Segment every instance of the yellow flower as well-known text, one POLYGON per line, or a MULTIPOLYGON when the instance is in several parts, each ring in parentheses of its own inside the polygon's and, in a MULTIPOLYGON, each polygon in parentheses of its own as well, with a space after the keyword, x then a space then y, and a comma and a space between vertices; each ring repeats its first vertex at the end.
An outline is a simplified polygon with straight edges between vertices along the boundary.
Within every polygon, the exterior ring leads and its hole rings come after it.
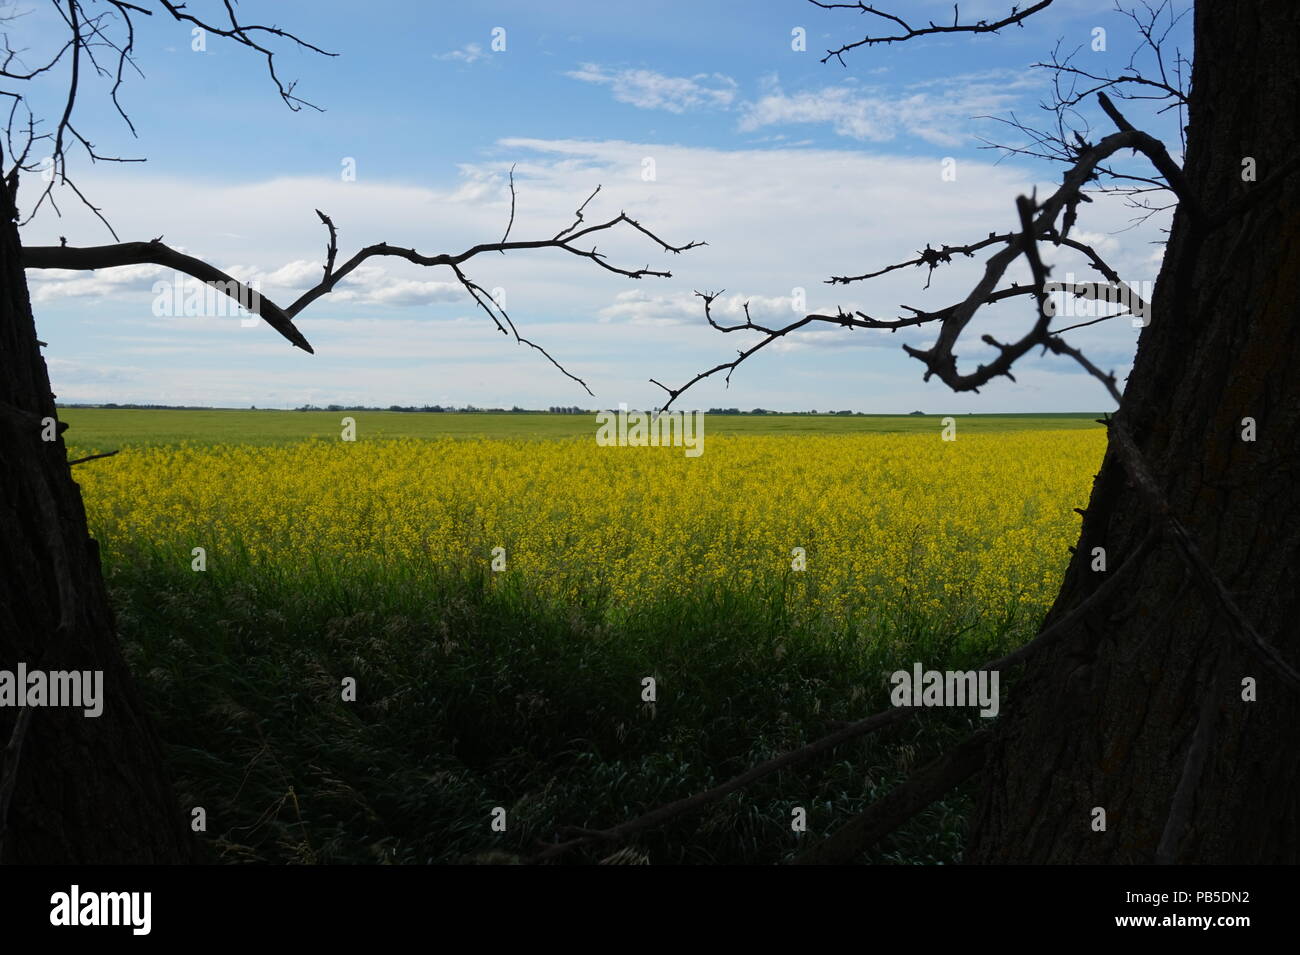
POLYGON ((1085 504, 1106 437, 1101 429, 965 434, 955 445, 921 434, 866 434, 709 436, 706 454, 687 459, 678 448, 600 448, 592 440, 394 439, 351 444, 318 440, 279 446, 193 445, 133 449, 78 474, 92 527, 110 561, 144 545, 189 563, 192 547, 205 547, 210 568, 275 565, 290 574, 366 567, 415 569, 420 575, 451 567, 489 572, 494 548, 505 548, 506 568, 541 593, 564 601, 598 589, 613 595, 626 613, 662 597, 725 588, 748 590, 785 586, 794 605, 835 614, 894 606, 950 608, 954 599, 974 599, 984 611, 1046 611, 1079 526, 1074 507, 1085 504), (792 570, 792 549, 804 548, 807 569, 792 570))

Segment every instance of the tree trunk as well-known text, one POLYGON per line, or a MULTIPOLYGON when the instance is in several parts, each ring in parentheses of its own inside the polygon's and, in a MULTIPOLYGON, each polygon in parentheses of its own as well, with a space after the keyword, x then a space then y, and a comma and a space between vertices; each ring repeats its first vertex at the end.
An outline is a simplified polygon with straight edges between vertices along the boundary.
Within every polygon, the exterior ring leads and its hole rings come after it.
POLYGON ((42 440, 43 420, 57 417, 46 368, 38 346, 21 259, 13 198, 0 182, 0 669, 14 673, 21 662, 30 670, 102 670, 102 714, 86 717, 83 708, 0 705, 0 747, 12 743, 0 764, 0 808, 5 802, 6 783, 12 783, 7 819, 0 817, 0 863, 174 863, 194 860, 195 846, 164 769, 161 747, 121 654, 100 570, 97 546, 89 537, 79 489, 72 479, 62 438, 42 440), (25 714, 26 733, 14 735, 20 713, 25 714))
MULTIPOLYGON (((1236 639, 1227 618, 1187 571, 1173 544, 1162 540, 1117 596, 1086 617, 1072 637, 1032 660, 1003 711, 985 769, 967 855, 968 862, 1099 863, 1295 863, 1300 855, 1300 696, 1236 639), (1199 720, 1206 747, 1183 783, 1186 805, 1164 835, 1199 720), (1257 703, 1243 700, 1245 678, 1256 680, 1257 703), (1105 831, 1094 830, 1094 808, 1105 809, 1105 831)), ((1178 209, 1120 414, 1165 495, 1247 617, 1293 667, 1300 665, 1300 505, 1300 178, 1297 172, 1246 214, 1218 229, 1198 230, 1185 208, 1178 209), (1255 420, 1257 440, 1243 440, 1244 418, 1255 420)), ((1185 172, 1191 189, 1212 216, 1252 191, 1300 147, 1296 99, 1300 84, 1300 6, 1292 0, 1216 0, 1196 3, 1194 63, 1185 172), (1243 160, 1254 159, 1260 182, 1243 182, 1243 160)), ((1074 557, 1048 622, 1069 613, 1103 577, 1091 569, 1093 547, 1105 547, 1108 568, 1115 569, 1159 521, 1133 487, 1112 446, 1097 476, 1074 557)))

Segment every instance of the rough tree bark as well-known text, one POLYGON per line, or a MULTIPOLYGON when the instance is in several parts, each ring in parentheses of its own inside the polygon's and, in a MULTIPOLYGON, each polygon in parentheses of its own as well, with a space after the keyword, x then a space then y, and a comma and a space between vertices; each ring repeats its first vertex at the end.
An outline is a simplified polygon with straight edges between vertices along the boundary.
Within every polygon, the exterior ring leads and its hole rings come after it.
POLYGON ((6 819, 1 818, 0 863, 166 863, 194 861, 197 850, 171 788, 160 745, 120 651, 102 578, 97 547, 88 534, 80 491, 71 476, 61 435, 54 441, 42 440, 42 420, 57 416, 47 372, 38 344, 21 260, 13 197, 0 183, 0 569, 0 669, 13 671, 21 661, 33 670, 103 670, 103 714, 89 719, 80 708, 28 707, 25 733, 13 734, 22 710, 0 706, 0 746, 11 744, 0 763, 0 806, 4 804, 6 767, 15 769, 6 819))
MULTIPOLYGON (((1033 658, 1004 708, 989 751, 967 856, 969 862, 1100 863, 1283 863, 1300 859, 1300 697, 1233 637, 1229 623, 1192 579, 1173 546, 1164 544, 1148 557, 1132 583, 1085 618, 1084 632, 1033 658), (1204 753, 1184 769, 1198 724, 1204 753), (1242 680, 1256 679, 1258 702, 1243 702, 1242 680), (1094 806, 1106 810, 1106 831, 1092 830, 1094 806)), ((1300 661, 1300 515, 1296 488, 1300 465, 1300 176, 1294 176, 1229 225, 1204 233, 1181 208, 1176 215, 1121 413, 1166 497, 1253 625, 1293 666, 1300 661), (1244 418, 1256 420, 1257 441, 1242 440, 1244 418)), ((1254 158, 1262 181, 1300 148, 1300 6, 1289 0, 1198 2, 1185 176, 1211 217, 1260 186, 1242 181, 1243 159, 1254 158)), ((1047 625, 1067 614, 1098 586, 1101 575, 1091 570, 1093 547, 1105 547, 1111 569, 1159 522, 1130 483, 1112 446, 1094 483, 1079 543, 1047 625)))

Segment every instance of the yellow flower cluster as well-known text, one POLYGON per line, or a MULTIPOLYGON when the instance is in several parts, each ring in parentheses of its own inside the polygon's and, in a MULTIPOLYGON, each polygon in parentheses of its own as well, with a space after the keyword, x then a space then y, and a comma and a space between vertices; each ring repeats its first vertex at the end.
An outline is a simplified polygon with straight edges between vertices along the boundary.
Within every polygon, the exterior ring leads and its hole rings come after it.
POLYGON ((709 436, 703 456, 685 457, 680 448, 604 447, 587 440, 403 439, 351 443, 314 441, 276 447, 188 445, 135 449, 78 471, 93 531, 113 559, 143 545, 188 560, 192 547, 204 547, 210 567, 278 565, 285 570, 344 574, 359 564, 389 568, 491 568, 494 548, 504 548, 505 572, 560 600, 600 591, 624 611, 702 591, 764 592, 784 585, 812 611, 836 616, 906 603, 922 612, 939 612, 957 602, 997 613, 1013 605, 1035 614, 1048 608, 1079 524, 1072 508, 1084 505, 1106 441, 1101 429, 975 433, 947 443, 934 434, 709 436))

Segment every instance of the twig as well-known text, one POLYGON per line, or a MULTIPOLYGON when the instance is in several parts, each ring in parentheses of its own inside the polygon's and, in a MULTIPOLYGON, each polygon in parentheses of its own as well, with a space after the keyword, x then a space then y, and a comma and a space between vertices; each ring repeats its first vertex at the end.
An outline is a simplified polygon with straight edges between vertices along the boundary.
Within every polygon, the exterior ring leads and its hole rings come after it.
MULTIPOLYGON (((509 185, 511 200, 509 220, 505 232, 502 237, 501 244, 503 244, 507 241, 514 222, 516 201, 516 194, 514 185, 513 176, 515 165, 512 164, 509 174, 509 185)), ((501 249, 501 254, 505 255, 505 250, 501 249)))
MULTIPOLYGON (((1087 254, 1091 263, 1116 284, 1119 276, 1091 247, 1067 237, 1068 227, 1056 228, 1056 219, 1064 212, 1068 221, 1074 206, 1080 201, 1082 187, 1093 178, 1100 163, 1123 148, 1142 151, 1164 174, 1191 215, 1203 217, 1196 201, 1162 144, 1147 134, 1132 128, 1111 104, 1109 112, 1121 129, 1081 151, 1057 190, 1039 206, 1033 206, 1033 221, 1023 221, 1020 233, 991 235, 967 246, 943 246, 938 250, 928 247, 918 257, 865 275, 832 277, 831 284, 843 284, 880 275, 911 265, 926 265, 931 268, 952 258, 996 243, 1003 246, 986 261, 983 276, 963 301, 931 312, 908 308, 914 316, 886 322, 840 309, 834 314, 812 314, 780 328, 765 328, 750 322, 725 328, 713 321, 708 309, 714 295, 703 295, 708 322, 720 331, 753 330, 765 336, 758 343, 739 352, 737 358, 703 371, 676 389, 651 380, 669 395, 661 411, 672 405, 686 390, 705 378, 726 371, 726 382, 741 363, 779 338, 815 322, 851 328, 897 328, 936 322, 940 326, 934 345, 923 349, 904 344, 904 352, 926 365, 925 380, 935 375, 954 391, 977 391, 999 375, 1014 379, 1011 367, 1037 345, 1080 359, 1080 354, 1049 331, 1040 294, 1030 287, 997 288, 1008 267, 1036 241, 1045 240, 1075 248, 1087 254), (1001 343, 986 335, 982 340, 998 349, 998 357, 965 375, 958 370, 954 347, 979 308, 1003 298, 1033 291, 1039 298, 1038 317, 1032 329, 1017 342, 1001 343)), ((1115 396, 1114 376, 1094 372, 1115 396)))
POLYGON ((815 5, 824 9, 846 9, 874 15, 898 25, 905 32, 893 35, 868 37, 842 46, 835 50, 829 50, 820 62, 825 63, 835 57, 844 65, 843 54, 859 47, 902 42, 918 37, 935 34, 956 33, 994 33, 1010 25, 1019 25, 1026 18, 1051 5, 1054 0, 1043 0, 1024 10, 1019 10, 1015 5, 1006 17, 991 23, 982 19, 972 24, 962 24, 958 22, 958 10, 954 4, 954 23, 949 26, 940 26, 931 21, 924 27, 914 28, 898 16, 877 9, 862 2, 846 3, 830 3, 819 0, 809 0, 815 5))
POLYGON ((94 460, 114 456, 120 452, 117 450, 107 452, 94 454, 76 459, 67 462, 69 466, 73 466, 94 460))
POLYGON ((636 818, 604 830, 581 830, 578 837, 565 842, 551 844, 526 861, 534 864, 548 861, 577 847, 597 840, 611 842, 623 840, 633 833, 662 824, 672 818, 700 808, 750 784, 755 781, 849 740, 881 729, 914 714, 910 708, 890 708, 849 725, 804 747, 771 759, 716 787, 657 808, 636 818))
POLYGON ((906 781, 893 789, 831 835, 791 860, 792 865, 829 865, 848 864, 923 809, 974 775, 984 764, 991 731, 979 730, 955 747, 941 755, 917 771, 906 781))
MULTIPOLYGON (((468 278, 460 266, 482 253, 551 248, 590 260, 606 270, 635 280, 646 276, 670 278, 672 273, 666 270, 626 269, 609 263, 597 249, 586 250, 575 247, 572 243, 623 225, 640 233, 674 255, 706 244, 700 240, 674 246, 621 211, 617 217, 574 231, 583 220, 583 210, 599 190, 599 186, 577 210, 575 223, 550 239, 480 243, 458 254, 425 255, 412 248, 403 248, 381 243, 363 248, 340 266, 336 265, 338 232, 331 218, 319 210, 315 211, 330 235, 322 279, 285 309, 208 263, 168 247, 159 240, 94 247, 28 246, 22 249, 23 267, 89 270, 135 264, 157 264, 193 276, 236 300, 241 306, 262 317, 294 345, 310 353, 314 351, 292 320, 313 302, 327 294, 364 262, 373 257, 396 257, 424 267, 448 266, 475 303, 486 312, 503 334, 512 334, 517 342, 537 350, 562 372, 592 394, 585 382, 567 370, 541 346, 519 334, 512 320, 482 287, 468 278)), ((512 182, 512 224, 514 207, 512 182)))

